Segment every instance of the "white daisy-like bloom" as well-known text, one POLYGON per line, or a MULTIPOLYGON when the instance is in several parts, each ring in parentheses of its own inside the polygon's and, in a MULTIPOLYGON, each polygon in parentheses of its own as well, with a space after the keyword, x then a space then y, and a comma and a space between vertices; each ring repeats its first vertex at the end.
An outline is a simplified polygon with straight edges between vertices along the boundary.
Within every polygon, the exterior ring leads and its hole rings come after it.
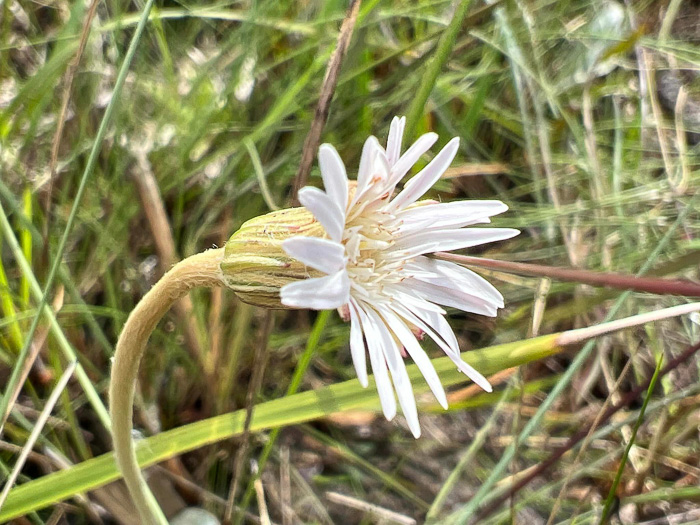
POLYGON ((438 180, 452 162, 458 150, 459 138, 454 138, 394 196, 396 186, 438 138, 434 132, 423 135, 402 155, 401 150, 405 118, 394 117, 385 150, 373 135, 364 144, 355 186, 348 181, 345 165, 332 145, 324 144, 319 149, 319 163, 325 190, 306 186, 299 191, 298 199, 325 229, 328 238, 297 236, 284 241, 282 246, 288 255, 327 275, 287 284, 281 288, 281 301, 285 306, 321 310, 338 308, 351 323, 350 346, 353 363, 362 387, 368 386, 366 359, 368 354, 384 415, 390 421, 397 413, 394 389, 410 430, 416 438, 421 435, 415 399, 404 361, 406 354, 416 363, 439 403, 447 409, 445 392, 431 361, 417 340, 425 333, 433 339, 460 370, 487 392, 493 390, 487 380, 477 371, 461 359, 457 338, 445 318, 444 306, 493 317, 504 304, 502 295, 487 281, 473 272, 456 264, 428 257, 430 253, 461 249, 510 238, 518 234, 519 230, 503 228, 465 228, 477 224, 490 223, 489 217, 505 212, 508 206, 497 200, 471 200, 442 203, 431 200, 418 201, 438 180))

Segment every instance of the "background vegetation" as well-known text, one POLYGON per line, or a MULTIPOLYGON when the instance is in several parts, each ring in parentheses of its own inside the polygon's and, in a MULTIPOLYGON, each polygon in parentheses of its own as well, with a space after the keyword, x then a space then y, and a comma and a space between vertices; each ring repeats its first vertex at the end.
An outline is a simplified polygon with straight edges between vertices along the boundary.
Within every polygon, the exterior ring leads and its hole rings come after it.
MULTIPOLYGON (((112 349, 128 312, 173 261, 226 241, 241 223, 274 207, 287 205, 328 62, 347 6, 344 2, 156 2, 142 34, 137 33, 143 2, 98 1, 84 50, 78 53, 91 2, 3 2, 0 7, 0 201, 3 219, 0 267, 0 376, 6 403, 11 400, 11 373, 31 365, 0 439, 0 477, 9 476, 33 429, 41 430, 22 470, 15 489, 0 512, 25 515, 17 523, 134 523, 124 490, 114 479, 109 460, 98 459, 82 470, 64 470, 111 450, 103 410, 112 349), (54 265, 56 281, 45 296, 58 322, 42 317, 31 340, 26 340, 54 265), (38 428, 39 414, 53 391, 59 398, 52 417, 38 428), (65 386, 58 383, 76 356, 82 368, 65 386), (99 129, 111 101, 112 119, 99 142, 99 129), (126 72, 122 93, 111 96, 120 70, 126 72), (130 65, 128 47, 133 38, 136 46, 130 65), (36 486, 53 471, 66 472, 36 486), (51 505, 36 503, 48 493, 51 505)), ((459 156, 434 193, 442 198, 498 198, 512 208, 496 224, 523 230, 521 236, 479 252, 493 258, 634 274, 639 272, 698 279, 700 219, 697 200, 700 99, 695 72, 700 62, 700 7, 693 1, 511 0, 480 3, 363 1, 321 139, 334 144, 352 172, 356 168, 363 141, 372 133, 384 140, 392 116, 409 113, 416 133, 438 131, 442 145, 454 135, 462 138, 459 156)), ((491 523, 598 523, 604 505, 623 523, 700 523, 699 361, 688 359, 598 426, 597 416, 651 378, 663 355, 668 361, 699 340, 698 322, 685 318, 632 330, 493 376, 496 392, 486 395, 463 383, 454 386, 448 414, 425 396, 421 418, 424 436, 416 442, 401 422, 384 422, 371 390, 358 397, 350 387, 342 412, 303 396, 268 405, 249 435, 196 448, 153 469, 150 479, 167 513, 198 505, 223 518, 235 484, 236 519, 257 522, 266 512, 278 523, 468 522, 491 523), (594 424, 598 431, 509 498, 508 489, 574 435, 594 424), (311 417, 314 421, 269 431, 279 425, 311 417), (266 509, 253 496, 264 494, 266 509)), ((267 313, 243 304, 226 291, 196 292, 160 325, 142 368, 136 424, 146 436, 246 407, 246 392, 257 371, 261 375, 258 403, 352 379, 347 327, 337 316, 304 311, 267 313)), ((482 271, 506 296, 506 308, 496 320, 454 313, 450 320, 465 351, 510 342, 685 302, 684 298, 621 292, 482 271)), ((177 441, 193 437, 172 434, 151 445, 165 457, 177 441)), ((233 420, 196 428, 213 435, 233 420)), ((309 183, 320 183, 316 164, 309 183)))

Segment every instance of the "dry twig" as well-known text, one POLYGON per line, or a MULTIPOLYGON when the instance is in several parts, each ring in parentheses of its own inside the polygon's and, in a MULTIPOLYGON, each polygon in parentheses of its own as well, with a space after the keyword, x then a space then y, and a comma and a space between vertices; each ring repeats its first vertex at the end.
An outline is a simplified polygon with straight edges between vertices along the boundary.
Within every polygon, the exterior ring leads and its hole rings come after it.
POLYGON ((299 205, 297 196, 299 189, 306 185, 316 151, 319 145, 322 130, 327 120, 331 101, 333 97, 342 63, 347 52, 353 31, 359 12, 361 0, 353 0, 347 12, 340 29, 336 48, 327 67, 317 107, 315 112, 313 121, 304 143, 301 161, 295 178, 292 197, 294 205, 299 205))
POLYGON ((52 142, 51 155, 49 167, 49 179, 44 201, 47 218, 44 229, 44 246, 47 251, 49 244, 47 241, 50 219, 50 211, 54 180, 55 180, 60 145, 73 83, 80 61, 85 50, 90 32, 90 27, 94 18, 99 1, 97 0, 92 0, 84 21, 77 51, 69 66, 65 76, 61 106, 57 122, 57 127, 52 142))

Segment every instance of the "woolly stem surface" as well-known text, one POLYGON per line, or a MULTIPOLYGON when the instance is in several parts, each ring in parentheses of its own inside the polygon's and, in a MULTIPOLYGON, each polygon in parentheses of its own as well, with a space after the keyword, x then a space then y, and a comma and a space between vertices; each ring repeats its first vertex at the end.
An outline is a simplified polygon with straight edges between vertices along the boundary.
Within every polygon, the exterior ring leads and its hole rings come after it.
POLYGON ((213 249, 192 256, 178 263, 158 281, 154 287, 145 295, 128 317, 117 344, 112 369, 109 393, 112 434, 116 461, 141 519, 141 523, 162 525, 168 522, 148 487, 137 462, 136 451, 132 437, 134 396, 139 367, 148 339, 158 323, 175 302, 196 287, 209 287, 224 286, 223 277, 220 267, 225 249, 213 249))

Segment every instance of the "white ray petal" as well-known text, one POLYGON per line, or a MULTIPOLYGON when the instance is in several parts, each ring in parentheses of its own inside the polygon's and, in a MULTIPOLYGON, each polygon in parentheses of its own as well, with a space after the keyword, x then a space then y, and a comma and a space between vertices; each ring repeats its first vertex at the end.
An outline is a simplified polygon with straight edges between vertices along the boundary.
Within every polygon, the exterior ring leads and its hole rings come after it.
POLYGON ((336 150, 331 144, 322 144, 319 150, 319 164, 324 184, 325 189, 329 197, 335 202, 339 209, 345 211, 348 204, 348 181, 345 167, 343 162, 336 150))
POLYGON ((431 390, 442 407, 447 409, 448 405, 444 389, 438 376, 429 358, 418 342, 413 334, 403 321, 396 316, 392 311, 387 308, 382 308, 380 313, 420 370, 431 390))
POLYGON ((444 317, 444 316, 427 309, 420 310, 420 315, 425 322, 445 341, 448 346, 454 350, 454 354, 458 356, 460 355, 460 348, 455 334, 451 327, 444 317))
POLYGON ((345 214, 326 193, 317 188, 308 186, 301 189, 298 194, 298 198, 301 204, 309 210, 325 229, 331 239, 337 242, 341 242, 345 219, 345 214))
POLYGON ((466 312, 480 314, 485 316, 494 317, 497 315, 497 308, 490 302, 482 297, 468 294, 456 289, 447 287, 439 286, 414 279, 405 279, 404 284, 412 288, 427 300, 442 305, 456 308, 466 312))
POLYGON ((421 270, 413 273, 414 278, 429 283, 440 286, 445 286, 447 282, 452 287, 468 294, 481 296, 499 308, 504 307, 504 301, 501 293, 485 279, 474 272, 455 263, 419 256, 406 265, 408 272, 417 269, 421 270))
POLYGON ((349 302, 350 280, 347 273, 344 269, 334 274, 319 278, 312 278, 288 284, 282 287, 280 291, 281 301, 283 305, 291 307, 306 308, 318 310, 335 309, 345 305, 349 302))
POLYGON ((345 267, 346 262, 345 253, 345 249, 342 244, 331 240, 315 237, 296 236, 283 241, 282 247, 288 255, 313 268, 327 274, 331 274, 337 272, 345 267))
POLYGON ((419 308, 430 310, 436 313, 444 315, 447 312, 439 306, 424 299, 408 288, 402 283, 398 283, 394 284, 388 284, 385 286, 385 290, 392 298, 392 300, 398 301, 400 304, 413 305, 419 308))
POLYGON ((379 330, 375 322, 368 317, 367 313, 362 306, 358 304, 358 312, 362 321, 363 330, 366 336, 370 361, 382 409, 386 419, 390 421, 395 417, 397 409, 395 396, 393 387, 389 378, 387 364, 380 341, 380 337, 379 330))
POLYGON ((439 251, 449 251, 466 248, 511 238, 519 234, 519 230, 507 228, 469 228, 469 229, 425 231, 403 237, 396 242, 393 248, 396 251, 405 251, 404 257, 409 258, 439 251))
POLYGON ((394 117, 391 123, 387 141, 386 153, 389 166, 393 167, 395 163, 399 160, 401 152, 402 141, 406 119, 405 117, 394 117))
POLYGON ((430 163, 406 184, 404 188, 391 203, 390 209, 395 210, 399 210, 411 204, 424 195, 435 183, 451 164, 458 150, 459 144, 459 138, 456 137, 451 140, 436 156, 430 163))
POLYGON ((399 229, 399 235, 406 235, 418 231, 428 229, 438 229, 459 228, 475 224, 488 223, 488 218, 508 210, 508 206, 500 201, 487 200, 483 201, 457 201, 446 203, 432 204, 406 209, 396 215, 403 223, 399 229))
POLYGON ((404 416, 413 435, 417 438, 420 436, 420 429, 415 398, 406 367, 397 344, 388 328, 377 312, 372 309, 367 309, 367 314, 374 322, 379 335, 383 351, 404 416))
POLYGON ((351 206, 358 201, 360 196, 366 191, 373 177, 373 168, 375 157, 378 151, 384 151, 375 136, 370 136, 365 142, 362 150, 357 179, 357 185, 355 194, 351 202, 351 206))
POLYGON ((420 136, 409 149, 400 157, 396 163, 391 165, 391 173, 387 185, 387 189, 393 191, 396 186, 421 157, 421 156, 427 152, 438 139, 438 135, 432 132, 420 136))
POLYGON ((486 378, 470 365, 462 360, 456 339, 451 329, 445 320, 440 316, 441 323, 433 318, 431 323, 432 312, 406 308, 401 305, 392 305, 392 309, 399 315, 422 330, 438 344, 457 367, 464 374, 476 384, 487 392, 492 392, 492 387, 486 378), (433 329, 437 330, 442 326, 444 333, 441 331, 441 337, 437 335, 433 329), (449 344, 445 342, 448 339, 453 339, 453 343, 449 344), (443 329, 447 325, 447 329, 443 329))
MULTIPOLYGON (((413 290, 402 283, 396 286, 397 290, 393 292, 393 296, 398 300, 392 302, 392 309, 411 324, 415 324, 415 316, 426 323, 430 329, 434 329, 441 336, 442 342, 429 334, 446 353, 452 352, 459 356, 460 350, 456 337, 449 324, 445 319, 446 312, 435 304, 421 297, 413 290), (401 312, 405 312, 412 317, 410 320, 401 312), (393 307, 396 305, 400 306, 399 310, 393 307)), ((423 325, 415 325, 420 329, 427 333, 423 325)))
POLYGON ((366 349, 364 341, 361 320, 354 300, 350 298, 349 307, 351 325, 350 336, 350 345, 352 358, 359 382, 365 389, 368 385, 368 377, 366 365, 366 349))
MULTIPOLYGON (((425 332, 429 337, 435 341, 446 354, 459 356, 460 352, 458 343, 454 334, 448 324, 444 319, 443 314, 437 314, 425 308, 420 307, 415 304, 407 304, 391 303, 392 310, 405 320, 425 332), (441 334, 444 329, 444 324, 435 321, 438 317, 447 325, 448 329, 445 334, 441 334)), ((427 302, 423 298, 422 302, 427 302)))

